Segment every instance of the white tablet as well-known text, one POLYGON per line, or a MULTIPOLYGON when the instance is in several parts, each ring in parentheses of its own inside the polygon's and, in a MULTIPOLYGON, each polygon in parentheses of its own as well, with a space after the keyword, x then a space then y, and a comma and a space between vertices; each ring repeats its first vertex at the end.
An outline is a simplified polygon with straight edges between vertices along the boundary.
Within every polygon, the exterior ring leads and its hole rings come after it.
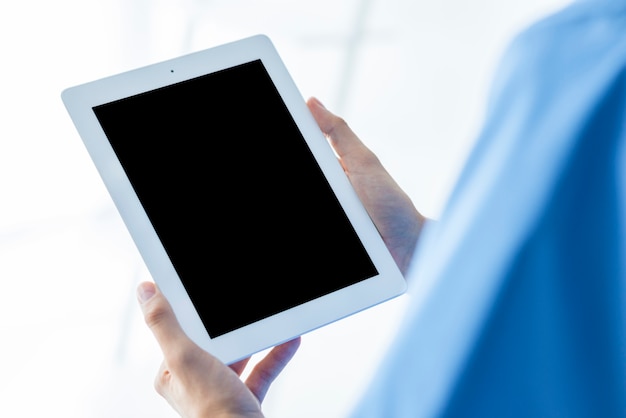
POLYGON ((62 91, 62 99, 151 275, 173 307, 181 326, 192 340, 228 364, 404 293, 405 281, 270 40, 262 34, 73 87, 62 91))

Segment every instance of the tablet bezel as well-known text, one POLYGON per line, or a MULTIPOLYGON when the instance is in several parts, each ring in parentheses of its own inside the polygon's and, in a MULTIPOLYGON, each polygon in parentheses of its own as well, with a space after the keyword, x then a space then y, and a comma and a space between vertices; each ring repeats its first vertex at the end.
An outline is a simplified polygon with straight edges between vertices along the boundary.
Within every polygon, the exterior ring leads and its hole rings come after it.
POLYGON ((305 102, 270 39, 264 35, 257 35, 229 43, 65 89, 62 93, 62 99, 73 122, 144 261, 152 277, 170 303, 183 329, 189 337, 204 349, 228 364, 400 295, 406 290, 405 280, 349 181, 328 142, 318 127, 305 102), (258 59, 262 62, 316 160, 379 273, 375 276, 215 338, 210 338, 150 221, 92 109, 100 105, 163 87, 258 59))

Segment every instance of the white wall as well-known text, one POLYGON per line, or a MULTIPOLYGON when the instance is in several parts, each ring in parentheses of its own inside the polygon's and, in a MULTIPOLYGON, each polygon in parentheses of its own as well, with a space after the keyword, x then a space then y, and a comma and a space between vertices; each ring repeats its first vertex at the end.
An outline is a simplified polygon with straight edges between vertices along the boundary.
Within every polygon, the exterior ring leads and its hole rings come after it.
MULTIPOLYGON (((256 33, 266 33, 272 38, 305 98, 314 94, 343 117, 376 153, 425 214, 436 218, 480 123, 486 90, 497 58, 510 37, 527 23, 566 3, 562 0, 541 1, 447 0, 434 2, 401 0, 300 1, 272 0, 263 1, 69 0, 5 2, 0 5, 1 72, 0 87, 0 330, 4 380, 0 380, 0 415, 14 418, 40 416, 72 418, 175 417, 167 404, 154 391, 151 385, 161 357, 138 312, 134 290, 139 280, 150 279, 61 103, 60 92, 65 87, 256 33)), ((388 342, 406 299, 401 298, 304 336, 302 349, 269 393, 265 405, 269 417, 342 417, 359 394, 388 342)))

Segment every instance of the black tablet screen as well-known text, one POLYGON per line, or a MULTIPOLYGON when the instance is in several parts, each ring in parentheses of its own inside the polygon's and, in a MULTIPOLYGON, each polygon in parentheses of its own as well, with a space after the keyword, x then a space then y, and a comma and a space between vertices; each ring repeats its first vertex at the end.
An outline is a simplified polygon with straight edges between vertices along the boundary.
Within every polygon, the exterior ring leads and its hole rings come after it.
POLYGON ((379 274, 374 266, 261 61, 256 61, 99 106, 93 109, 205 327, 212 338, 379 274))

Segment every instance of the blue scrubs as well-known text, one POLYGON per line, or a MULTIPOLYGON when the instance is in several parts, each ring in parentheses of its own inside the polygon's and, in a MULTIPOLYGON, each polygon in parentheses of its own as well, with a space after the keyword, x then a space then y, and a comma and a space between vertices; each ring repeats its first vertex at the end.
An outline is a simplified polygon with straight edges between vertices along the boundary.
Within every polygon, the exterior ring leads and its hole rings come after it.
POLYGON ((590 0, 577 2, 535 24, 516 37, 504 55, 494 82, 485 124, 440 220, 426 227, 409 274, 411 306, 377 374, 355 410, 353 417, 567 417, 626 417, 626 0, 590 0))

